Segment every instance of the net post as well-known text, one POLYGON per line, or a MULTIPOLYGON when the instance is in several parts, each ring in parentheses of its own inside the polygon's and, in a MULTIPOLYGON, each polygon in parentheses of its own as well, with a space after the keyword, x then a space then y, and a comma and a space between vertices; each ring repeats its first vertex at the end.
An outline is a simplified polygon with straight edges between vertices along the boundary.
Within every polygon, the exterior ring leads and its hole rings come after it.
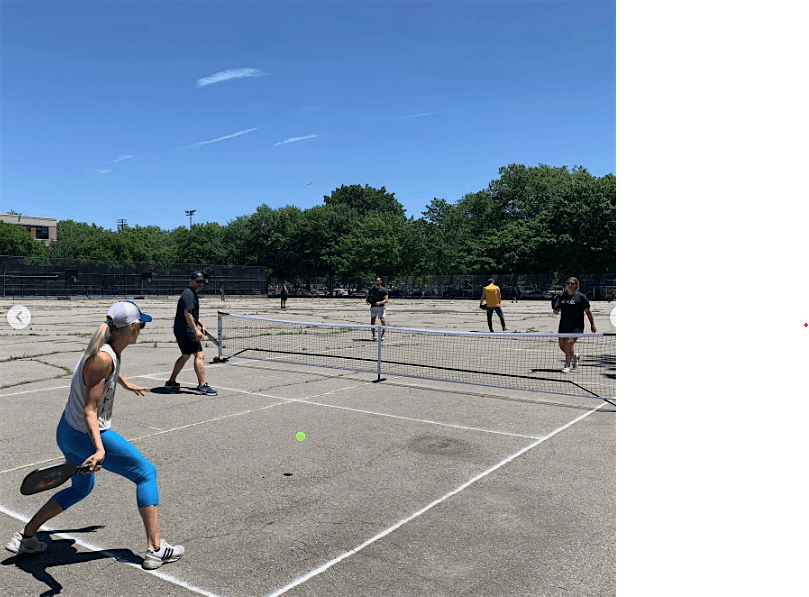
POLYGON ((222 329, 223 325, 222 318, 222 313, 218 311, 217 316, 217 335, 218 345, 217 349, 218 355, 218 360, 222 361, 222 329))
POLYGON ((377 348, 377 380, 374 380, 373 383, 377 383, 386 380, 381 377, 381 356, 382 348, 381 350, 382 342, 382 327, 381 322, 377 324, 376 334, 377 348))

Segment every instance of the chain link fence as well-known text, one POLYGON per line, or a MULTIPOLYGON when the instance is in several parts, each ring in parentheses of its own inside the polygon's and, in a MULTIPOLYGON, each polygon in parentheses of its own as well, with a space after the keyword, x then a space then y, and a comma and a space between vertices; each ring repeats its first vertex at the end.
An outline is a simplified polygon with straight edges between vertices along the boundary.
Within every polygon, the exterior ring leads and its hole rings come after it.
MULTIPOLYGON (((85 263, 69 259, 50 259, 47 265, 34 263, 30 258, 0 256, 0 275, 3 297, 68 297, 75 296, 98 297, 179 295, 187 285, 190 272, 202 271, 207 280, 201 295, 253 295, 280 296, 281 285, 286 284, 290 296, 305 297, 348 297, 363 298, 374 284, 373 278, 349 277, 301 277, 288 279, 268 278, 265 267, 231 266, 202 263, 171 264, 129 263, 125 264, 85 263)), ((392 299, 479 299, 488 279, 492 277, 501 289, 503 300, 548 300, 563 290, 567 274, 492 274, 482 275, 404 276, 381 276, 392 299)), ((591 300, 610 300, 615 298, 616 282, 614 274, 579 274, 580 290, 591 300)))
MULTIPOLYGON (((381 276, 383 285, 388 289, 391 298, 466 299, 479 299, 488 279, 492 277, 500 288, 503 300, 511 300, 516 296, 521 300, 549 300, 564 289, 563 283, 569 276, 558 274, 493 274, 485 275, 403 276, 381 276)), ((280 296, 281 285, 286 284, 290 296, 309 297, 354 297, 363 298, 374 284, 373 278, 339 277, 311 277, 286 279, 270 278, 267 290, 269 296, 280 296)), ((613 300, 617 284, 613 274, 576 275, 580 282, 580 291, 588 296, 589 300, 613 300)))
POLYGON ((228 266, 200 263, 167 265, 144 263, 112 264, 95 262, 85 263, 69 259, 49 259, 48 265, 32 263, 31 258, 0 256, 0 275, 3 297, 69 297, 73 296, 102 297, 161 295, 179 295, 188 284, 188 277, 192 272, 201 271, 207 279, 201 294, 262 295, 266 293, 267 285, 266 269, 262 267, 228 266))

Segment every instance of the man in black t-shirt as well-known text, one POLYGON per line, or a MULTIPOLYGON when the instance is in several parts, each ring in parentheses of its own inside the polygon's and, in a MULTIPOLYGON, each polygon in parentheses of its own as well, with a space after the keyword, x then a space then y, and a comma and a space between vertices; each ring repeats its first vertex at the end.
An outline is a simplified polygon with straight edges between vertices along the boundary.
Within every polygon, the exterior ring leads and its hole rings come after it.
MULTIPOLYGON (((388 292, 386 288, 382 286, 382 280, 378 275, 375 279, 375 286, 370 289, 366 298, 366 302, 370 304, 371 308, 371 325, 375 325, 377 316, 380 318, 381 325, 385 326, 385 305, 388 301, 388 292)), ((375 329, 372 329, 372 339, 376 340, 375 329)), ((384 329, 381 333, 380 340, 384 340, 384 329)))
MULTIPOLYGON (((596 334, 596 328, 591 310, 589 301, 585 295, 579 292, 579 280, 572 276, 567 282, 565 291, 553 298, 552 305, 554 314, 561 313, 561 317, 558 332, 563 333, 580 334, 584 332, 584 316, 586 313, 591 325, 591 332, 596 334)), ((571 369, 577 369, 579 354, 574 352, 575 337, 563 337, 558 339, 560 348, 565 354, 565 364, 561 373, 569 373, 571 369)))
POLYGON ((205 382, 204 367, 204 353, 202 349, 201 342, 203 335, 207 330, 203 323, 199 320, 199 298, 197 294, 204 284, 204 275, 200 272, 194 272, 189 278, 189 285, 183 292, 178 301, 174 324, 174 334, 182 354, 175 363, 170 379, 165 384, 165 388, 179 392, 180 386, 176 379, 186 362, 194 355, 194 369, 199 383, 194 392, 203 395, 217 395, 216 391, 205 382))

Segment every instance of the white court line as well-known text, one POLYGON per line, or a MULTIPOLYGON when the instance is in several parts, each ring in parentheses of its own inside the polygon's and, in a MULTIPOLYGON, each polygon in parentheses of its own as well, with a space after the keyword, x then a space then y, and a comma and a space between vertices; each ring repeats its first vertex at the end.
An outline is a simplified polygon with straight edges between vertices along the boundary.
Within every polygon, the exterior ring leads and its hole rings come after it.
MULTIPOLYGON (((527 451, 598 410, 607 403, 604 403, 582 415, 503 460, 437 500, 378 534, 359 546, 329 561, 266 597, 276 597, 305 582, 380 539, 466 488, 473 483, 498 469, 527 451)), ((209 420, 190 424, 133 439, 132 441, 235 416, 270 408, 291 402, 307 403, 307 399, 290 399, 242 390, 215 386, 229 391, 233 391, 281 400, 281 402, 242 412, 226 415, 209 420)), ((206 597, 223 597, 219 595, 193 585, 181 579, 159 571, 147 571, 137 564, 124 560, 116 560, 206 597)), ((310 404, 426 423, 473 430, 472 428, 361 410, 311 402, 310 404)), ((58 534, 58 536, 70 539, 86 549, 107 555, 109 551, 65 534, 58 534)), ((28 518, 0 504, 0 511, 23 522, 28 522, 28 518)), ((359 385, 315 395, 310 398, 332 394, 365 385, 369 382, 359 385)), ((515 435, 496 431, 478 430, 490 433, 506 435, 515 435)), ((128 377, 150 377, 156 373, 149 375, 133 375, 128 377)), ((534 439, 537 436, 516 436, 534 439)), ((42 530, 54 530, 43 525, 42 530)))
MULTIPOLYGON (((97 546, 66 534, 62 533, 52 533, 52 537, 59 537, 71 540, 80 546, 93 552, 100 553, 114 559, 118 562, 131 566, 144 573, 150 574, 160 578, 166 581, 207 597, 223 597, 215 593, 203 589, 174 576, 158 570, 149 570, 143 569, 141 565, 133 562, 118 558, 109 551, 97 546)), ((0 511, 25 523, 30 519, 22 515, 1 505, 0 506, 0 511)), ((47 531, 54 531, 50 527, 43 525, 40 530, 47 531)))
MULTIPOLYGON (((6 394, 0 394, 0 398, 10 396, 12 396, 29 393, 49 391, 52 390, 70 388, 70 384, 65 386, 62 386, 32 390, 23 391, 6 394)), ((47 381, 45 380, 39 380, 42 381, 47 381)), ((36 383, 35 381, 31 383, 36 383)))
POLYGON ((267 595, 266 597, 277 597, 327 570, 338 563, 391 533, 407 523, 458 493, 472 484, 500 468, 531 449, 588 416, 607 404, 603 403, 593 409, 583 414, 533 443, 525 447, 456 488, 413 514, 381 532, 357 547, 350 550, 299 577, 285 586, 267 595))
POLYGON ((314 402, 307 400, 291 400, 302 402, 313 405, 350 411, 360 413, 410 421, 430 424, 465 430, 474 431, 521 438, 528 439, 536 439, 543 436, 517 434, 478 428, 429 420, 415 418, 354 408, 328 404, 314 402))
MULTIPOLYGON (((61 386, 29 390, 4 394, 0 394, 0 398, 9 396, 13 396, 22 394, 38 392, 44 392, 59 389, 63 389, 70 388, 70 383, 69 385, 61 386)), ((135 377, 147 377, 150 375, 161 375, 167 372, 158 372, 158 373, 143 375, 128 375, 124 378, 135 377)), ((48 381, 46 380, 38 380, 41 381, 48 381)), ((31 382, 34 383, 39 383, 37 382, 31 382)), ((72 372, 71 377, 72 379, 72 372)))
MULTIPOLYGON (((207 420, 188 424, 169 429, 159 431, 154 433, 127 439, 127 441, 132 442, 150 438, 163 434, 217 421, 241 415, 248 414, 282 405, 289 401, 285 400, 281 402, 238 413, 232 413, 207 420)), ((58 457, 38 462, 26 464, 13 468, 0 471, 0 474, 11 472, 31 467, 37 465, 63 459, 58 457)))
MULTIPOLYGON (((310 396, 303 399, 286 398, 267 394, 219 386, 212 386, 220 389, 275 399, 282 402, 237 413, 229 414, 207 420, 184 425, 166 430, 161 430, 155 433, 127 439, 131 442, 145 439, 159 435, 236 416, 248 414, 292 402, 303 403, 353 412, 423 423, 470 431, 476 431, 486 433, 529 439, 535 439, 546 436, 541 436, 510 433, 441 422, 402 416, 316 402, 312 402, 310 399, 333 394, 364 386, 372 382, 364 382, 363 384, 339 389, 310 396)), ((0 470, 0 475, 60 460, 60 456, 50 459, 22 465, 8 469, 0 470)), ((138 377, 163 381, 163 378, 157 377, 161 373, 142 375, 133 375, 128 377, 138 377)))
POLYGON ((460 429, 528 439, 536 439, 543 436, 516 434, 505 432, 471 427, 453 424, 430 420, 408 417, 329 404, 314 402, 309 399, 333 394, 343 391, 365 386, 372 382, 368 381, 360 385, 352 386, 319 394, 313 395, 303 399, 299 399, 282 397, 261 393, 214 385, 211 387, 229 391, 281 400, 285 402, 293 402, 343 410, 359 413, 386 417, 428 424, 460 429))

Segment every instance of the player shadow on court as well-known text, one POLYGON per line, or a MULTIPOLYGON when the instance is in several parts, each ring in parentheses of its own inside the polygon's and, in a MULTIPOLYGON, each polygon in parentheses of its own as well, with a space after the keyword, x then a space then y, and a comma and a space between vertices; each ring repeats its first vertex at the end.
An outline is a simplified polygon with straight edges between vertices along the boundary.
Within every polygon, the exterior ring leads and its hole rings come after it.
POLYGON ((157 394, 171 394, 176 395, 181 394, 198 395, 196 391, 191 386, 187 387, 182 387, 176 390, 159 386, 151 389, 150 392, 157 394))
MULTIPOLYGON (((615 355, 600 355, 598 356, 590 356, 584 357, 578 362, 578 367, 583 371, 589 368, 608 369, 603 375, 611 380, 616 378, 615 370, 616 364, 616 359, 615 355)), ((545 368, 543 369, 535 368, 530 370, 533 373, 560 373, 561 368, 545 368)), ((561 358, 560 363, 564 360, 561 358)))
POLYGON ((64 538, 53 539, 51 535, 73 533, 90 533, 104 527, 96 525, 75 529, 70 529, 47 531, 39 531, 37 535, 38 539, 47 544, 47 550, 41 554, 31 555, 14 555, 3 560, 0 564, 5 565, 15 565, 49 587, 47 591, 40 594, 41 597, 51 597, 60 593, 64 587, 46 570, 52 567, 69 565, 110 558, 120 561, 130 562, 137 565, 141 565, 143 561, 142 557, 135 554, 129 549, 111 549, 98 552, 79 552, 74 546, 76 540, 64 538))

